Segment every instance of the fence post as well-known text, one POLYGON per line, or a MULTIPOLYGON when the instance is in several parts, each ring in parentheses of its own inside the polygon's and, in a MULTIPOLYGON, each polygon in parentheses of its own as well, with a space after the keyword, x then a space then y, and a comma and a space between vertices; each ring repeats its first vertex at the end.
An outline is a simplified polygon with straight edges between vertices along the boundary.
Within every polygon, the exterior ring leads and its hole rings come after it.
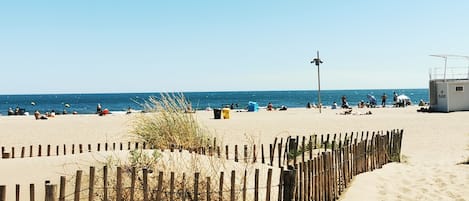
POLYGON ((282 166, 280 169, 279 187, 278 190, 278 201, 282 201, 283 195, 283 188, 284 184, 283 173, 284 168, 282 166))
POLYGON ((398 162, 401 162, 400 155, 401 157, 401 153, 402 139, 404 131, 402 128, 399 133, 398 149, 398 155, 397 153, 398 158, 398 162))
POLYGON ((1 185, 0 188, 0 201, 6 201, 6 187, 5 185, 1 185))
POLYGON ((255 184, 254 191, 254 201, 258 201, 259 199, 259 169, 255 169, 255 181, 254 186, 255 184))
POLYGON ((74 194, 74 199, 75 201, 79 201, 80 199, 81 184, 82 170, 77 170, 76 175, 75 189, 74 194))
POLYGON ((222 171, 220 172, 219 187, 219 201, 223 201, 223 190, 224 176, 224 172, 222 171))
POLYGON ((89 179, 89 196, 88 194, 89 201, 93 201, 94 199, 94 191, 95 175, 95 168, 94 166, 90 166, 89 179))
POLYGON ((235 145, 235 160, 234 158, 235 162, 238 162, 238 145, 235 145))
POLYGON ((266 194, 266 201, 270 201, 271 193, 272 177, 272 168, 269 168, 268 171, 267 177, 267 181, 266 185, 267 183, 266 187, 267 185, 266 194))
POLYGON ((283 189, 284 189, 283 198, 284 201, 292 201, 294 198, 295 186, 296 170, 292 169, 290 170, 283 170, 283 182, 284 180, 283 189))
POLYGON ((59 201, 65 201, 65 192, 66 178, 65 176, 61 176, 60 178, 60 182, 59 197, 59 201))
POLYGON ((174 201, 174 194, 175 190, 174 192, 175 186, 175 172, 172 171, 170 174, 170 185, 169 189, 170 187, 169 197, 169 201, 174 201))
POLYGON ((211 201, 211 188, 210 183, 211 185, 210 177, 206 177, 207 181, 206 179, 206 201, 211 201))
POLYGON ((57 185, 48 184, 47 183, 45 187, 46 195, 45 201, 57 201, 57 195, 56 197, 57 191, 57 185))
POLYGON ((119 165, 117 168, 116 183, 116 199, 117 201, 121 201, 122 199, 122 169, 119 165))
POLYGON ((34 184, 31 183, 30 186, 30 201, 35 201, 35 188, 34 184))
POLYGON ((143 168, 143 201, 148 201, 148 170, 147 168, 143 168))
POLYGON ((245 168, 243 180, 242 195, 242 200, 245 201, 246 201, 247 189, 247 171, 245 168))
POLYGON ((104 201, 108 201, 108 168, 109 167, 105 166, 103 168, 103 197, 104 201))
POLYGON ((295 138, 290 138, 292 137, 288 138, 288 152, 286 156, 287 157, 287 161, 289 161, 291 156, 292 156, 294 161, 293 164, 296 164, 296 154, 297 150, 298 142, 295 138))
POLYGON ((186 177, 184 171, 182 174, 182 183, 181 181, 182 190, 183 194, 182 192, 182 196, 181 200, 184 201, 186 200, 186 193, 187 195, 186 188, 186 177))
POLYGON ((20 199, 20 185, 18 184, 17 183, 15 188, 17 189, 15 189, 16 197, 16 201, 19 201, 20 199))
POLYGON ((236 200, 235 197, 236 197, 235 194, 235 172, 236 171, 232 170, 231 175, 231 184, 230 199, 231 201, 235 201, 236 200))
POLYGON ((156 200, 161 200, 161 196, 163 193, 163 177, 164 173, 161 171, 160 170, 158 177, 157 191, 156 200))
POLYGON ((244 162, 247 163, 248 161, 248 146, 246 145, 244 145, 244 162))
POLYGON ((194 198, 193 196, 192 200, 196 201, 200 200, 198 199, 199 197, 198 193, 199 179, 200 173, 198 172, 196 172, 194 176, 194 198))
POLYGON ((130 199, 128 200, 133 201, 134 201, 135 188, 136 178, 136 168, 134 165, 131 170, 131 182, 130 186, 131 184, 130 191, 130 199))

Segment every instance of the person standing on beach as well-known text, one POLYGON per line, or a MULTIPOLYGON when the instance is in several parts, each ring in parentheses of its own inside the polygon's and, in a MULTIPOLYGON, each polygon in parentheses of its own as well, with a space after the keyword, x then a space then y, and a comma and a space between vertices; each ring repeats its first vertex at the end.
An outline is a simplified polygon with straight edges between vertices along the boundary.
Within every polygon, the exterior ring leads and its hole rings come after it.
POLYGON ((99 114, 103 113, 102 112, 102 107, 98 102, 97 106, 97 110, 96 113, 99 114))
POLYGON ((349 107, 347 102, 346 97, 344 94, 341 98, 342 104, 341 108, 342 107, 343 108, 348 108, 349 107))
POLYGON ((386 105, 387 96, 386 93, 383 93, 382 97, 381 95, 382 103, 382 107, 385 107, 386 105))

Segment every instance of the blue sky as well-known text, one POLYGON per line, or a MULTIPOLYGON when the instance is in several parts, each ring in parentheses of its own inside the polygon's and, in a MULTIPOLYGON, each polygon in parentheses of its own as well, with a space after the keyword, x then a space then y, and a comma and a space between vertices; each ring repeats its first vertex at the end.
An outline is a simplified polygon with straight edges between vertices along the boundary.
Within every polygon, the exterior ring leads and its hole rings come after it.
POLYGON ((469 55, 469 1, 301 1, 104 1, 19 1, 0 1, 0 40, 1 94, 127 92, 267 90, 317 90, 317 68, 309 63, 319 49, 323 62, 321 66, 321 89, 362 89, 427 88, 429 68, 443 66, 443 60, 427 56, 431 54, 452 54, 469 55))

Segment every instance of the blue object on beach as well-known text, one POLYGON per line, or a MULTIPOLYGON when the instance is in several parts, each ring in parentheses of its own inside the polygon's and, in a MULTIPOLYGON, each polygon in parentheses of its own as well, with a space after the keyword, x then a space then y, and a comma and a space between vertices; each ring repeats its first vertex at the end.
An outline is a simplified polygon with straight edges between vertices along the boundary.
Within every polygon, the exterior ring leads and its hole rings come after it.
POLYGON ((376 98, 372 95, 368 94, 367 97, 371 105, 376 105, 377 103, 377 102, 376 98))
POLYGON ((257 112, 259 108, 258 109, 258 105, 257 102, 255 102, 249 101, 248 108, 248 112, 257 112))

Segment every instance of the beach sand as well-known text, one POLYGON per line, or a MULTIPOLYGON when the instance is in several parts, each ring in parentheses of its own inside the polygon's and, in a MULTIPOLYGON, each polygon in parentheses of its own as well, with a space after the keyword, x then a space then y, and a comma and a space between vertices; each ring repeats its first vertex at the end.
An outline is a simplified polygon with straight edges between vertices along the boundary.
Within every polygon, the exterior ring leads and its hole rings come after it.
MULTIPOLYGON (((392 108, 354 109, 355 115, 339 115, 343 110, 323 109, 321 115, 317 109, 296 108, 285 111, 261 111, 256 113, 231 111, 229 119, 213 119, 213 111, 197 111, 197 119, 211 131, 225 144, 272 143, 276 136, 346 133, 360 131, 377 131, 395 129, 405 129, 402 145, 402 163, 391 163, 378 170, 356 176, 351 185, 340 198, 343 200, 469 200, 469 165, 457 165, 469 158, 469 112, 437 113, 416 113, 417 107, 406 108, 392 108), (372 115, 359 115, 371 110, 372 115)), ((135 114, 129 115, 118 114, 100 117, 96 115, 75 115, 57 116, 48 120, 34 120, 33 116, 0 117, 0 133, 1 145, 6 147, 31 145, 92 144, 108 142, 125 142, 131 139, 129 131, 135 114)), ((88 153, 58 157, 48 157, 17 159, 0 159, 0 184, 5 184, 14 188, 14 184, 20 184, 25 188, 31 183, 43 184, 44 180, 58 181, 58 176, 65 172, 72 173, 78 168, 86 170, 88 166, 101 157, 102 153, 92 154, 88 153)))

